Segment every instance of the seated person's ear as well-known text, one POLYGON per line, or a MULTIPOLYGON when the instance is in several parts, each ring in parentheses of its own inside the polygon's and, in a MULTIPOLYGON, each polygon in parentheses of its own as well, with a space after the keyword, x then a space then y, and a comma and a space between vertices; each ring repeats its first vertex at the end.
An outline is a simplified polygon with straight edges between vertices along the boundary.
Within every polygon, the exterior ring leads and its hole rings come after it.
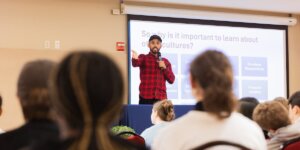
POLYGON ((293 108, 295 113, 298 114, 300 114, 300 107, 295 105, 293 108))

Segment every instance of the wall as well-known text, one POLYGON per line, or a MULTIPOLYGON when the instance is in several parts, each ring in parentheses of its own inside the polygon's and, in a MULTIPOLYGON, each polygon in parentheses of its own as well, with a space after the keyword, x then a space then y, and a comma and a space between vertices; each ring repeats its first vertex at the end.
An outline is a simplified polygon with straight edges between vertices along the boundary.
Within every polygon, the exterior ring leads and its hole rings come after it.
MULTIPOLYGON (((0 92, 4 99, 4 106, 3 104, 4 113, 0 118, 0 128, 7 130, 19 126, 24 122, 18 101, 16 97, 16 81, 22 65, 27 61, 39 58, 46 58, 54 60, 60 60, 68 51, 67 50, 77 48, 93 48, 98 49, 112 57, 120 67, 124 76, 126 83, 126 92, 127 90, 127 56, 126 52, 115 52, 115 43, 118 41, 127 41, 127 31, 126 16, 122 15, 111 15, 111 9, 115 8, 119 8, 119 0, 25 0, 3 0, 0 4, 0 70, 1 75, 0 82, 0 92), (54 41, 58 39, 61 43, 61 49, 54 49, 54 41), (50 49, 45 49, 44 44, 45 40, 50 41, 50 49)), ((299 70, 300 60, 296 58, 300 55, 300 42, 298 42, 300 34, 300 24, 289 28, 289 40, 290 88, 290 92, 300 89, 300 68, 299 70)), ((216 11, 235 12, 259 14, 265 15, 265 12, 259 12, 232 10, 228 10, 187 6, 172 6, 177 7, 195 9, 204 9, 216 11)), ((286 14, 270 13, 266 13, 269 15, 286 16, 286 14)), ((127 93, 123 99, 127 101, 127 93)))
MULTIPOLYGON (((3 0, 0 4, 0 69, 1 76, 0 81, 0 92, 4 100, 3 109, 4 113, 0 118, 0 127, 6 130, 14 128, 21 125, 24 121, 22 115, 19 103, 16 97, 16 84, 19 72, 22 66, 25 62, 39 58, 48 58, 54 60, 59 60, 66 54, 66 50, 78 48, 85 48, 98 49, 102 52, 107 54, 116 60, 122 71, 127 86, 127 57, 126 52, 119 52, 115 51, 115 45, 117 41, 126 41, 126 33, 127 29, 126 22, 126 16, 122 15, 111 15, 111 9, 115 8, 119 8, 119 0, 25 0, 3 0), (61 45, 61 49, 54 49, 54 40, 60 40, 61 45), (50 49, 45 49, 44 44, 45 40, 50 41, 50 49)), ((127 101, 127 92, 125 92, 124 101, 127 101)))
POLYGON ((288 30, 288 35, 289 57, 288 55, 289 61, 289 91, 290 95, 296 91, 299 91, 300 89, 300 58, 299 60, 300 52, 300 15, 296 15, 292 17, 296 17, 298 21, 297 25, 289 27, 288 30))

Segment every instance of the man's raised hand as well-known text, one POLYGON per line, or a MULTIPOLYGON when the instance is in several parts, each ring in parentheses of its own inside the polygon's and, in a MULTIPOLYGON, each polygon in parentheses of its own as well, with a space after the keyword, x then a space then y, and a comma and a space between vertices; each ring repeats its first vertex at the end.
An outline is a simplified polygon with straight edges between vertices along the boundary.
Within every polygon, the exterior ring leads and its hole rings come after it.
POLYGON ((138 59, 138 55, 136 51, 132 50, 132 58, 134 59, 138 59))

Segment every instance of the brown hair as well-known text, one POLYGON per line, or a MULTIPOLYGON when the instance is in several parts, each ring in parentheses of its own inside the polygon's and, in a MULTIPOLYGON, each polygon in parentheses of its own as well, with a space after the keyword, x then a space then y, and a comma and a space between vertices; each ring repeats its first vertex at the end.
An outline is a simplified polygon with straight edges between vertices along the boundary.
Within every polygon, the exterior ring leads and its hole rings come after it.
POLYGON ((203 88, 204 92, 203 104, 206 111, 215 115, 220 119, 230 117, 231 113, 235 108, 236 101, 234 98, 232 90, 233 79, 232 68, 230 63, 227 57, 221 52, 213 50, 208 50, 203 53, 195 58, 191 64, 190 71, 192 82, 196 82, 203 88))
POLYGON ((279 102, 271 101, 269 102, 265 102, 258 105, 256 107, 253 113, 253 120, 257 122, 262 128, 266 130, 270 130, 271 129, 276 130, 282 127, 284 127, 290 124, 291 124, 291 122, 289 118, 287 109, 280 103, 279 102))
POLYGON ((273 100, 280 103, 288 110, 289 110, 289 106, 288 101, 286 98, 282 97, 277 97, 273 100))
POLYGON ((111 140, 109 136, 109 127, 112 123, 118 117, 122 107, 122 100, 124 87, 121 72, 115 63, 106 56, 97 52, 81 51, 77 52, 74 52, 70 54, 62 60, 54 74, 53 80, 51 87, 54 96, 53 101, 55 109, 62 118, 66 120, 70 128, 78 130, 81 133, 68 149, 92 149, 90 148, 99 149, 119 149, 120 145, 111 140))
POLYGON ((50 113, 51 103, 48 88, 48 82, 50 77, 50 73, 51 71, 54 67, 55 63, 51 61, 47 60, 35 60, 37 61, 32 61, 25 64, 20 73, 17 85, 17 95, 20 100, 24 116, 26 120, 39 119, 50 119, 51 117, 50 113))
POLYGON ((157 111, 158 116, 164 121, 173 121, 171 120, 175 119, 174 107, 171 101, 169 100, 163 100, 156 102, 153 106, 153 110, 157 111))

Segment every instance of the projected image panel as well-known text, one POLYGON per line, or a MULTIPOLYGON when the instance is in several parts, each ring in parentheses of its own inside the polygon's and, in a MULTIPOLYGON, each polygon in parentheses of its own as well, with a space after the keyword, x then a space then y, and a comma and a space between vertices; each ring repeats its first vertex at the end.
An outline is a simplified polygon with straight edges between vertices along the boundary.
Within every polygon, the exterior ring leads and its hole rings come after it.
POLYGON ((265 57, 242 57, 242 75, 245 76, 251 76, 262 77, 266 77, 268 76, 267 65, 267 58, 265 57))
POLYGON ((178 73, 178 54, 174 54, 166 53, 167 54, 162 53, 162 55, 161 53, 162 57, 168 59, 172 67, 172 70, 175 75, 179 74, 178 73))
POLYGON ((228 56, 229 59, 233 69, 233 74, 234 76, 238 76, 239 74, 239 61, 237 56, 228 56))
POLYGON ((189 78, 188 77, 184 77, 183 79, 182 77, 181 84, 182 82, 181 91, 181 99, 193 99, 192 92, 191 94, 191 89, 189 81, 189 78))
POLYGON ((245 97, 254 97, 263 101, 268 100, 268 81, 264 80, 243 80, 242 83, 242 96, 245 97))
POLYGON ((175 82, 173 84, 169 84, 165 85, 167 86, 167 95, 169 100, 179 99, 178 96, 179 98, 178 92, 179 94, 178 89, 178 80, 177 82, 178 78, 176 77, 175 76, 175 82))
POLYGON ((181 57, 181 74, 184 75, 189 75, 189 71, 191 62, 192 62, 195 57, 195 54, 182 54, 181 57))
MULTIPOLYGON (((161 49, 162 56, 168 59, 172 65, 172 68, 176 78, 173 84, 166 83, 168 98, 173 100, 174 104, 193 104, 195 101, 191 94, 190 86, 188 81, 189 73, 189 66, 192 60, 199 54, 208 49, 212 49, 221 51, 228 56, 233 68, 233 74, 234 78, 233 89, 234 94, 239 98, 246 96, 252 96, 257 98, 261 101, 268 99, 270 100, 276 97, 281 96, 286 97, 286 86, 287 82, 286 77, 286 28, 282 28, 276 27, 272 28, 247 26, 243 25, 242 26, 230 24, 230 26, 217 24, 219 25, 197 24, 197 20, 193 25, 193 19, 187 24, 179 21, 165 22, 163 17, 159 22, 156 17, 155 21, 150 17, 135 20, 133 16, 129 22, 129 49, 137 50, 139 54, 147 54, 149 51, 147 44, 149 37, 153 34, 161 35, 163 47, 161 49), (246 81, 253 81, 253 83, 258 83, 255 81, 264 81, 264 83, 258 87, 246 81), (253 87, 264 89, 257 91, 253 90, 253 87)), ((131 62, 129 62, 130 99, 135 105, 138 101, 139 69, 131 67, 131 62)), ((128 56, 131 57, 130 53, 128 56)))

